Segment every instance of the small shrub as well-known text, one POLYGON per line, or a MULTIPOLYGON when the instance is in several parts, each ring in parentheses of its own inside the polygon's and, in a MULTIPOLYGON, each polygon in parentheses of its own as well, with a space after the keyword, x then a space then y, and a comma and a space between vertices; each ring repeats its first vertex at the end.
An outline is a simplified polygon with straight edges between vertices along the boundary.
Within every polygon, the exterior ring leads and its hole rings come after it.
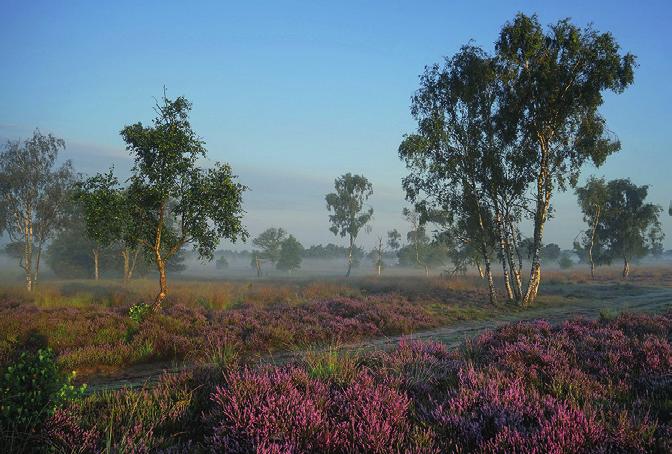
POLYGON ((129 317, 137 323, 141 323, 151 312, 152 308, 151 306, 145 303, 139 303, 130 307, 129 312, 129 317))
POLYGON ((305 360, 306 370, 311 378, 326 381, 332 381, 343 384, 351 381, 357 374, 357 359, 353 354, 346 352, 340 352, 335 348, 329 348, 328 350, 319 352, 310 352, 306 355, 305 360))
POLYGON ((57 365, 53 351, 48 348, 41 349, 36 352, 22 352, 16 362, 8 366, 0 378, 0 426, 5 429, 12 428, 21 432, 26 432, 41 425, 48 418, 52 416, 57 409, 63 406, 69 401, 81 396, 87 385, 77 387, 71 383, 76 372, 65 374, 61 373, 57 365))
POLYGON ((561 269, 565 270, 569 269, 573 267, 574 263, 569 254, 565 253, 563 253, 560 257, 558 261, 558 264, 561 269))

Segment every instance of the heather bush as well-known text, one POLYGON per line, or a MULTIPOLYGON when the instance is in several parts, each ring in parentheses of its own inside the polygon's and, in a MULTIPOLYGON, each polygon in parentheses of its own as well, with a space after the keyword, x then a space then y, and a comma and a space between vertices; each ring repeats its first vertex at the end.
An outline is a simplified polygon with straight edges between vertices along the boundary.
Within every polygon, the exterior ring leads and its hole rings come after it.
MULTIPOLYGON (((670 318, 623 314, 612 320, 589 321, 577 320, 554 326, 542 321, 509 325, 483 334, 460 349, 450 350, 440 343, 403 340, 395 350, 350 356, 333 349, 315 351, 293 365, 250 368, 225 360, 226 369, 203 369, 165 377, 156 387, 100 393, 52 413, 45 435, 48 445, 63 450, 95 451, 174 452, 198 451, 282 453, 321 452, 508 452, 533 453, 618 452, 669 452, 671 385, 670 318)), ((362 313, 361 306, 344 300, 327 309, 349 318, 362 313)), ((223 349, 242 332, 229 327, 228 337, 214 337, 209 341, 223 349)), ((236 315, 248 328, 263 329, 244 311, 236 315)))
POLYGON ((348 384, 340 386, 329 380, 323 381, 311 378, 305 370, 293 367, 253 371, 246 369, 226 374, 224 385, 216 387, 212 397, 215 407, 207 419, 213 426, 213 434, 207 439, 211 449, 224 452, 370 452, 375 453, 398 452, 411 441, 410 400, 389 381, 377 382, 367 371, 362 371, 348 384))

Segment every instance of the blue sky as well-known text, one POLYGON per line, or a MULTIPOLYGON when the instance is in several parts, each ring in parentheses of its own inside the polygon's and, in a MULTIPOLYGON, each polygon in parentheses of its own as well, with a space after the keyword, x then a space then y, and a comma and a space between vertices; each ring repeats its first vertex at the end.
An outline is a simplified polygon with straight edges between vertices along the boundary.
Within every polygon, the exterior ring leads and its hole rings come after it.
MULTIPOLYGON (((242 182, 252 188, 245 200, 247 226, 253 235, 270 226, 283 226, 307 244, 331 241, 323 195, 330 191, 335 177, 345 172, 362 173, 373 181, 375 194, 370 201, 376 212, 372 233, 361 238, 363 245, 372 245, 376 236, 394 227, 407 231, 399 213, 405 203, 399 180, 406 172, 396 153, 402 135, 415 129, 408 103, 424 67, 452 54, 471 39, 490 51, 502 25, 519 11, 538 14, 544 24, 569 16, 582 27, 591 21, 598 30, 611 31, 624 49, 639 56, 634 86, 621 96, 608 96, 602 111, 624 149, 599 170, 584 168, 584 176, 594 173, 612 178, 629 177, 638 184, 651 184, 650 199, 666 207, 672 197, 671 110, 672 41, 668 30, 672 12, 670 2, 503 1, 441 2, 270 1, 266 2, 33 2, 0 0, 0 62, 0 140, 26 138, 36 127, 64 138, 69 147, 63 157, 71 158, 79 170, 89 174, 115 165, 124 174, 131 165, 118 131, 126 124, 151 121, 153 97, 159 97, 165 84, 169 96, 186 95, 193 103, 192 125, 207 143, 210 160, 230 162, 242 182)), ((572 192, 555 197, 556 217, 547 225, 546 240, 568 248, 582 225, 572 192)), ((672 247, 672 221, 665 215, 666 247, 672 247)))

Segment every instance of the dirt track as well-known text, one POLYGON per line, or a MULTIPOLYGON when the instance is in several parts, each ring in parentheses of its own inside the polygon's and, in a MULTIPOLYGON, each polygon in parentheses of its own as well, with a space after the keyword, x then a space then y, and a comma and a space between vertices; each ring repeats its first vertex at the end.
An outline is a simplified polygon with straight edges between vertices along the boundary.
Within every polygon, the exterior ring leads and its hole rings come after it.
MULTIPOLYGON (((448 326, 404 336, 395 336, 370 340, 341 346, 340 349, 350 351, 364 351, 374 349, 389 349, 397 345, 402 337, 423 340, 438 340, 450 346, 457 346, 467 338, 474 337, 484 330, 491 329, 509 323, 543 318, 552 323, 558 323, 571 318, 580 317, 590 319, 598 318, 601 311, 624 312, 622 311, 660 313, 672 308, 672 288, 660 287, 611 284, 558 284, 548 286, 546 291, 549 298, 554 298, 555 302, 486 319, 456 322, 448 326), (562 298, 562 303, 557 302, 558 297, 562 298)), ((131 367, 118 375, 102 377, 93 377, 88 380, 90 392, 117 389, 124 387, 137 387, 155 382, 161 374, 178 372, 193 367, 189 364, 178 365, 167 363, 157 363, 131 367)), ((255 362, 264 363, 282 364, 301 357, 305 352, 297 351, 281 353, 259 357, 255 362)))

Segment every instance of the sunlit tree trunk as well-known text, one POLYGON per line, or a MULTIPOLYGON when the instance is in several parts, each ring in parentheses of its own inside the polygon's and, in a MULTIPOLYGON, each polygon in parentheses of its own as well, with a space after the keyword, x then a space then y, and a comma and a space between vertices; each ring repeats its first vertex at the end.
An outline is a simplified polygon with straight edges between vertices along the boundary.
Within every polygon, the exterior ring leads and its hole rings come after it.
POLYGON ((159 281, 160 285, 160 289, 155 299, 155 304, 154 308, 156 312, 162 310, 162 303, 167 295, 167 282, 165 266, 165 262, 161 255, 161 245, 162 231, 164 216, 165 202, 161 204, 159 211, 159 217, 156 230, 154 248, 155 259, 160 277, 159 281))
POLYGON ((623 279, 627 279, 629 277, 630 267, 629 261, 626 255, 623 256, 624 262, 624 266, 622 275, 623 279))
POLYGON ((514 296, 517 301, 522 300, 522 268, 523 270, 522 256, 518 248, 517 243, 518 240, 513 222, 507 220, 510 233, 510 235, 507 241, 507 246, 509 265, 511 270, 514 296))
POLYGON ((499 251, 499 255, 503 271, 503 278, 508 301, 513 301, 513 292, 507 263, 508 259, 508 254, 504 237, 505 231, 505 226, 503 226, 503 218, 497 207, 495 214, 496 229, 499 251))
POLYGON ((543 238, 543 231, 547 218, 550 205, 551 192, 550 183, 550 175, 548 175, 548 169, 546 145, 543 141, 541 145, 542 151, 542 156, 541 169, 537 179, 537 196, 533 242, 533 249, 530 276, 525 294, 522 301, 522 306, 528 306, 534 303, 537 296, 541 280, 541 259, 540 255, 543 238))
POLYGON ((354 240, 351 234, 350 236, 349 248, 348 257, 348 268, 346 273, 346 277, 349 277, 351 273, 352 266, 353 260, 353 254, 354 240))

